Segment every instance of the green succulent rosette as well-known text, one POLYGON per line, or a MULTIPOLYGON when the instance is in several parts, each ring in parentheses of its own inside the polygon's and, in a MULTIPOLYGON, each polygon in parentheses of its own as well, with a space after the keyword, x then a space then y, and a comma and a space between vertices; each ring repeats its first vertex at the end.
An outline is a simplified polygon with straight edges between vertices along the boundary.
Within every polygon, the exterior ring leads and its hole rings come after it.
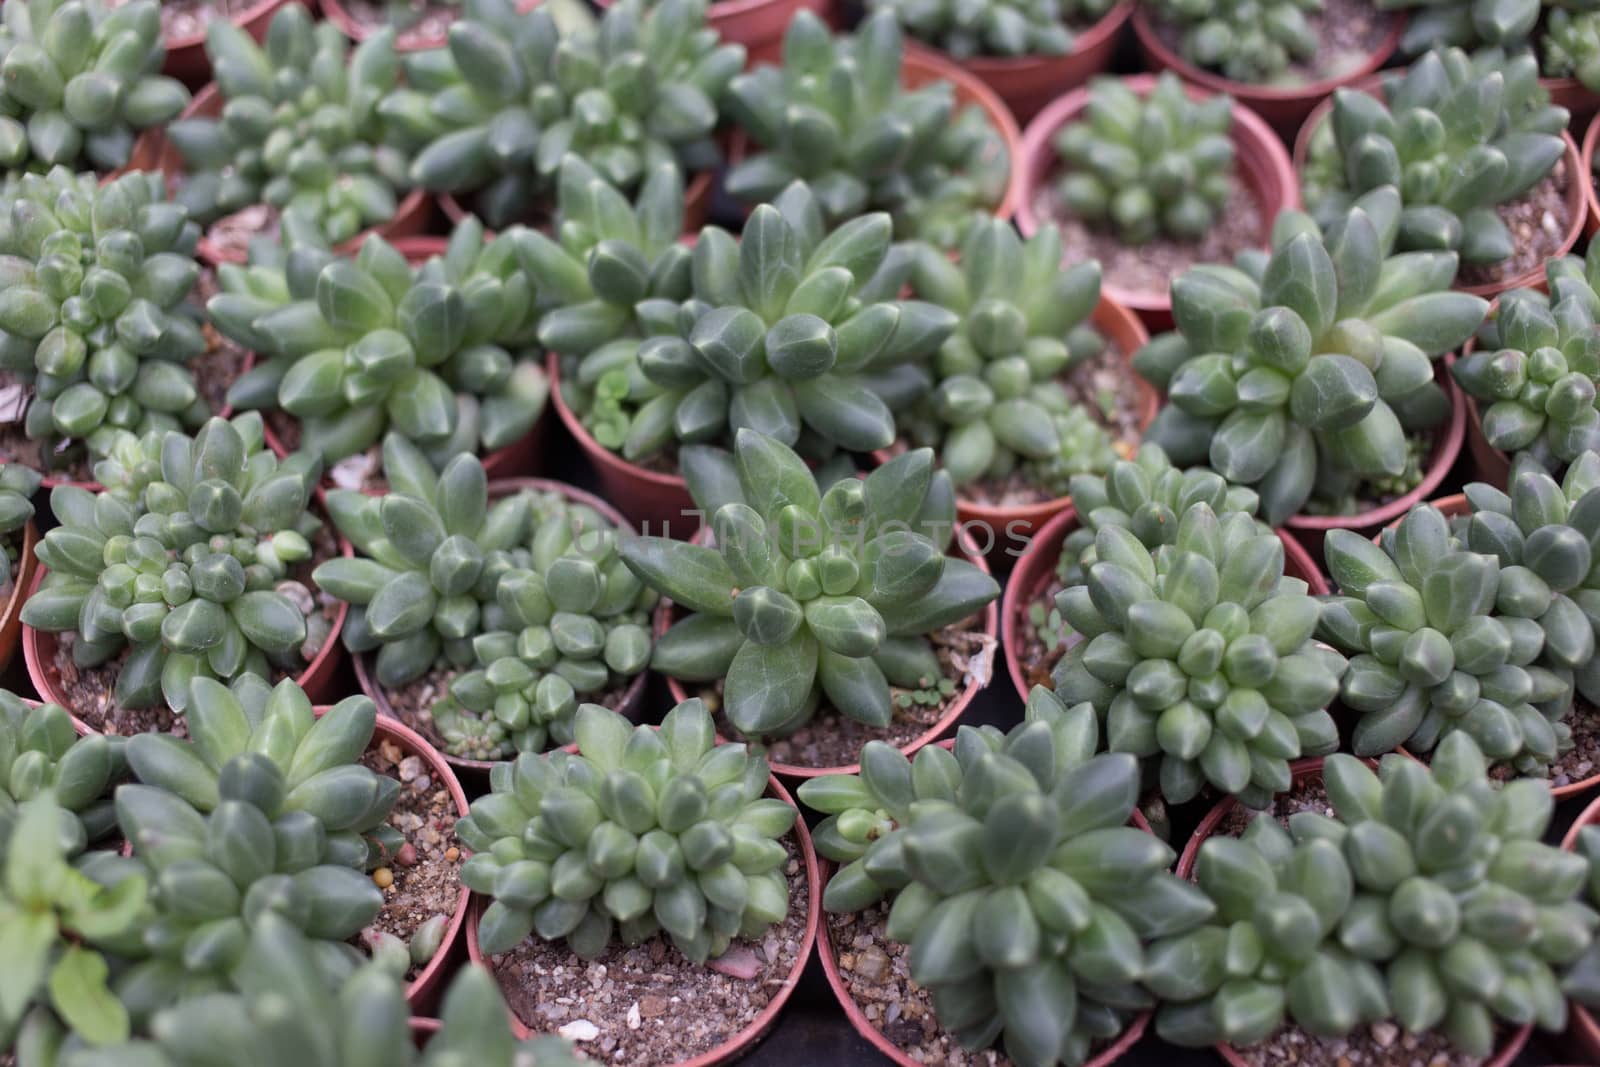
MULTIPOLYGON (((1582 14, 1593 9, 1592 0, 1379 0, 1376 6, 1382 11, 1397 10, 1406 12, 1407 23, 1399 47, 1404 54, 1417 55, 1442 45, 1471 50, 1498 48, 1515 51, 1528 47, 1531 38, 1542 35, 1547 48, 1561 16, 1582 14)), ((1558 72, 1546 68, 1546 76, 1559 76, 1558 72)))
MULTIPOLYGON (((1318 34, 1310 19, 1323 13, 1324 0, 1151 0, 1148 6, 1156 22, 1176 34, 1176 52, 1193 65, 1219 73, 1229 80, 1253 85, 1290 86, 1306 80, 1293 69, 1314 62, 1319 50, 1318 34)), ((1342 58, 1355 66, 1367 57, 1363 55, 1342 58)))
POLYGON ((1113 6, 1111 0, 991 0, 981 3, 962 3, 955 0, 874 0, 870 7, 891 12, 907 34, 959 59, 988 56, 1009 58, 1066 55, 1075 44, 1074 27, 1090 25, 1104 16, 1113 6))
POLYGON ((108 836, 116 827, 110 797, 112 788, 126 773, 124 738, 96 734, 79 737, 68 712, 59 705, 27 701, 7 690, 0 690, 0 851, 4 848, 24 804, 47 793, 58 815, 57 830, 61 851, 70 860, 81 854, 87 846, 108 836))

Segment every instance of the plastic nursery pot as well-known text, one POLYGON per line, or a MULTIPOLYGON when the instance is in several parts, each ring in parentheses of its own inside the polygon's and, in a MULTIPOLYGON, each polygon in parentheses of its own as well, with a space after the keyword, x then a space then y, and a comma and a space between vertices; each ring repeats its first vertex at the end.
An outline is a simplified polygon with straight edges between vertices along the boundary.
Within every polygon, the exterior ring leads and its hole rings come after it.
MULTIPOLYGON (((1061 128, 1080 117, 1089 100, 1089 87, 1081 87, 1055 100, 1030 121, 1022 137, 1021 164, 1013 169, 1010 201, 1016 205, 1016 222, 1024 236, 1031 236, 1052 221, 1046 202, 1050 185, 1061 165, 1052 142, 1061 128)), ((1261 205, 1263 221, 1268 227, 1280 210, 1300 207, 1299 184, 1287 153, 1277 134, 1257 115, 1236 101, 1232 111, 1231 139, 1235 148, 1236 173, 1261 205)), ((1156 291, 1123 288, 1108 280, 1102 281, 1102 296, 1136 312, 1152 331, 1172 328, 1170 292, 1166 287, 1156 291)), ((1140 96, 1151 92, 1157 75, 1145 74, 1122 78, 1123 83, 1140 96)), ((1211 94, 1189 85, 1189 95, 1199 100, 1211 94)), ((1260 234, 1262 248, 1267 247, 1269 233, 1260 234)), ((1135 25, 1141 15, 1135 11, 1135 25)))
MULTIPOLYGON (((1225 797, 1203 818, 1181 854, 1175 872, 1180 878, 1192 879, 1199 851, 1205 840, 1219 832, 1225 819, 1237 805, 1235 797, 1225 797)), ((1527 1043, 1532 1033, 1532 1024, 1514 1030, 1502 1046, 1495 1051, 1491 1057, 1481 1062, 1481 1067, 1509 1067, 1527 1043)), ((1321 758, 1299 760, 1291 764, 1294 787, 1321 780, 1323 762, 1321 758)), ((1230 1046, 1218 1044, 1214 1049, 1230 1067, 1256 1067, 1255 1063, 1230 1046)))
MULTIPOLYGON (((1069 495, 1030 504, 990 505, 963 498, 957 493, 957 518, 998 571, 1009 570, 1026 549, 1040 527, 1072 503, 1069 495)), ((1131 365, 1132 355, 1150 339, 1137 315, 1103 295, 1092 316, 1093 324, 1124 357, 1129 364, 1126 374, 1137 394, 1138 426, 1141 435, 1155 418, 1160 404, 1160 396, 1154 388, 1133 372, 1131 365)), ((890 448, 873 452, 873 459, 881 465, 896 454, 890 448)))
MULTIPOLYGON (((395 215, 388 221, 364 231, 337 246, 335 251, 342 255, 350 255, 357 251, 367 236, 374 233, 389 239, 425 233, 431 220, 432 208, 428 196, 422 189, 411 189, 398 203, 395 215)), ((165 174, 169 185, 181 181, 186 169, 183 158, 161 128, 155 128, 141 134, 133 150, 127 170, 159 170, 165 174)), ((246 250, 221 244, 211 238, 212 227, 208 227, 197 242, 196 254, 201 261, 210 266, 246 262, 246 250)), ((223 113, 224 101, 217 85, 213 82, 198 92, 179 118, 217 118, 223 113)))
POLYGON ((1591 238, 1600 228, 1600 197, 1596 193, 1593 169, 1597 143, 1600 143, 1600 113, 1589 123, 1581 146, 1580 165, 1583 173, 1590 177, 1586 187, 1586 205, 1584 233, 1591 238))
POLYGON ((1284 524, 1315 557, 1321 558, 1323 541, 1328 530, 1347 529, 1363 533, 1374 533, 1400 518, 1414 506, 1432 496, 1448 476, 1460 453, 1465 435, 1466 411, 1465 398, 1443 360, 1435 364, 1435 380, 1444 390, 1450 405, 1450 413, 1446 422, 1434 430, 1432 443, 1424 463, 1424 476, 1414 489, 1378 507, 1348 515, 1313 515, 1301 513, 1290 517, 1284 524))
MULTIPOLYGON (((685 233, 696 233, 705 223, 711 202, 714 171, 696 171, 686 179, 683 226, 685 233)), ((453 193, 443 192, 437 194, 439 206, 452 227, 473 213, 465 203, 453 193)))
MULTIPOLYGON (((797 815, 793 831, 803 862, 808 891, 805 929, 793 967, 773 992, 770 1001, 750 1023, 712 1049, 686 1060, 674 1062, 670 1067, 711 1067, 732 1062, 748 1054, 774 1025, 801 978, 817 941, 821 915, 822 883, 817 856, 803 815, 797 815)), ((466 943, 470 963, 488 966, 478 942, 478 925, 484 905, 483 898, 473 899, 466 926, 466 943)), ((768 794, 798 809, 792 796, 776 776, 768 778, 768 794)), ((520 1040, 535 1035, 513 1011, 512 1026, 520 1040)), ((576 981, 583 980, 583 968, 566 968, 576 981)))
MULTIPOLYGON (((203 29, 197 33, 165 38, 166 54, 162 73, 180 80, 192 88, 206 83, 210 80, 212 71, 210 59, 205 50, 206 33, 203 29)), ((272 16, 291 0, 259 0, 231 18, 232 22, 248 33, 258 42, 264 41, 272 16)), ((315 12, 317 6, 314 0, 297 0, 315 12)))
MULTIPOLYGON (((1559 247, 1523 273, 1498 280, 1474 285, 1456 284, 1456 290, 1490 299, 1512 289, 1523 288, 1545 289, 1545 260, 1569 254, 1586 230, 1590 203, 1594 196, 1592 177, 1583 162, 1578 145, 1564 129, 1561 134, 1565 146, 1564 159, 1568 177, 1564 197, 1569 219, 1559 247)), ((1331 96, 1312 109, 1293 139, 1293 165, 1295 175, 1303 173, 1308 160, 1312 138, 1332 111, 1333 101, 1331 96)), ((1375 74, 1349 86, 1375 97, 1382 96, 1382 79, 1375 74)))
MULTIPOLYGON (((937 742, 953 730, 979 691, 989 684, 990 679, 973 678, 934 724, 921 734, 900 747, 900 751, 909 757, 922 748, 937 742)), ((814 767, 778 762, 769 755, 769 763, 774 774, 786 780, 802 781, 827 775, 859 773, 859 764, 824 767, 814 767)), ((950 546, 947 554, 964 558, 986 574, 990 573, 990 568, 968 532, 957 526, 957 542, 950 546)), ((673 600, 663 597, 657 605, 653 628, 654 636, 658 641, 676 620, 678 613, 673 600)), ((998 635, 998 600, 989 602, 982 611, 982 632, 992 640, 998 635)), ((694 696, 677 678, 665 677, 674 706, 694 696)), ((696 534, 692 541, 701 545, 709 541, 710 526, 703 526, 696 534)))
POLYGON ((36 572, 40 567, 34 553, 39 536, 35 522, 30 519, 24 525, 15 579, 0 615, 0 671, 8 666, 14 655, 22 629, 20 614, 23 603, 36 585, 36 572))
MULTIPOLYGON (((1079 524, 1075 509, 1069 505, 1036 533, 1026 551, 1020 556, 1005 589, 1001 603, 1001 636, 1011 680, 1016 691, 1025 702, 1034 684, 1050 685, 1048 679, 1030 679, 1024 654, 1030 606, 1043 596, 1055 577, 1063 540, 1079 524)), ((1329 586, 1317 563, 1301 544, 1286 531, 1275 531, 1284 547, 1285 575, 1306 581, 1311 595, 1320 596, 1330 592, 1329 586)))
POLYGON ((1392 13, 1390 31, 1361 64, 1338 76, 1294 85, 1260 85, 1234 81, 1190 63, 1164 42, 1144 5, 1139 5, 1131 18, 1140 53, 1150 69, 1158 71, 1172 69, 1188 82, 1216 93, 1226 93, 1286 136, 1291 134, 1314 108, 1339 88, 1363 79, 1383 67, 1398 48, 1407 21, 1403 14, 1392 13))
MULTIPOLYGON (((60 642, 58 634, 22 625, 22 645, 28 676, 41 701, 59 704, 66 709, 80 734, 102 733, 79 717, 77 710, 66 694, 55 661, 60 642)), ((327 639, 318 653, 294 679, 313 703, 323 703, 337 698, 336 674, 343 657, 341 635, 348 612, 348 604, 336 600, 337 607, 327 639)), ((30 598, 50 571, 38 564, 28 594, 30 598)), ((355 550, 341 535, 338 539, 338 553, 351 558, 355 550)))
MULTIPOLYGON (((490 501, 524 490, 559 493, 571 502, 592 508, 610 522, 621 534, 634 534, 633 528, 611 503, 588 492, 558 481, 534 478, 512 478, 491 481, 488 490, 490 501)), ((405 719, 396 711, 385 687, 378 682, 375 672, 375 657, 369 653, 351 656, 359 687, 375 704, 380 714, 403 724, 405 719)), ((489 772, 498 761, 469 759, 451 754, 436 742, 413 730, 456 772, 475 785, 486 785, 489 772)), ((648 673, 648 668, 633 677, 615 711, 636 722, 640 714, 648 673)))
POLYGON ((1089 27, 1073 34, 1071 50, 1067 54, 1003 57, 982 55, 958 59, 938 49, 909 38, 906 43, 907 50, 931 54, 959 66, 981 80, 1002 99, 1019 122, 1025 123, 1061 93, 1084 84, 1088 79, 1108 68, 1124 29, 1135 8, 1134 0, 1120 0, 1106 15, 1089 27))
MULTIPOLYGON (((1600 1022, 1591 1010, 1574 1002, 1569 1001, 1570 1013, 1567 1036, 1576 1049, 1584 1053, 1586 1062, 1600 1064, 1600 1022)), ((1600 824, 1600 799, 1596 799, 1580 814, 1562 841, 1562 848, 1575 852, 1580 831, 1587 826, 1600 824)))

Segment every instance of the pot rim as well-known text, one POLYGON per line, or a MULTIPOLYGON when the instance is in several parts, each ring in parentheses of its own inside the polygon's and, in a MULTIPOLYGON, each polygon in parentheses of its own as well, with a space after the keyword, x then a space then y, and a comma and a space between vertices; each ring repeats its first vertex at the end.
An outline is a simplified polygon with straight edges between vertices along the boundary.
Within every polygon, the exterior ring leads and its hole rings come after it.
POLYGON ((0 645, 0 670, 8 665, 13 657, 20 635, 21 625, 19 615, 27 597, 31 595, 37 580, 36 573, 40 566, 35 553, 40 536, 34 518, 30 517, 23 526, 16 576, 12 589, 0 614, 0 635, 10 632, 11 638, 0 645))

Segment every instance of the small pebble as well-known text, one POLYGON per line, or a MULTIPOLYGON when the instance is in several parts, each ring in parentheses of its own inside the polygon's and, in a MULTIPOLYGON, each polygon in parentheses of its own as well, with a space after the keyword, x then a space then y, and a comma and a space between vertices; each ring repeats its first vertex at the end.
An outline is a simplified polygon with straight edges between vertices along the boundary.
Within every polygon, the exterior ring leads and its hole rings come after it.
POLYGON ((444 859, 448 862, 455 863, 460 857, 460 852, 458 848, 454 847, 449 847, 444 853, 444 859))
POLYGON ((561 1026, 558 1031, 561 1037, 574 1041, 591 1041, 600 1034, 599 1028, 592 1022, 580 1019, 569 1022, 561 1026))
POLYGON ((388 889, 394 883, 394 876, 391 870, 386 867, 380 867, 373 871, 372 876, 373 882, 381 889, 388 889))

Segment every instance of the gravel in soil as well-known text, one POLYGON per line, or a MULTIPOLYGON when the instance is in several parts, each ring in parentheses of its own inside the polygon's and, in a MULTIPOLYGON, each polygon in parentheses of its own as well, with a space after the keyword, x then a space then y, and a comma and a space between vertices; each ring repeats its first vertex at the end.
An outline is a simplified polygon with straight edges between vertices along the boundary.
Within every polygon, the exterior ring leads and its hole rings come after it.
MULTIPOLYGON (((219 17, 236 18, 249 10, 260 0, 163 0, 159 6, 164 39, 169 41, 182 38, 203 37, 210 22, 219 17)), ((130 0, 109 0, 109 7, 119 7, 130 0)))
MULTIPOLYGON (((406 846, 384 867, 393 879, 383 890, 384 904, 372 926, 409 944, 411 937, 425 923, 439 915, 449 921, 460 902, 459 869, 463 854, 453 828, 460 814, 445 782, 435 777, 427 761, 389 739, 380 739, 370 746, 361 763, 401 783, 401 792, 386 821, 405 836, 406 846)), ((413 981, 427 963, 412 965, 405 978, 413 981)))
MULTIPOLYGON (((1600 760, 1600 716, 1592 705, 1577 696, 1565 722, 1571 727, 1573 747, 1559 756, 1549 769, 1548 780, 1553 789, 1578 783, 1596 775, 1600 760)), ((1490 767, 1490 778, 1501 783, 1521 776, 1510 766, 1502 763, 1490 767)))
POLYGON ((345 0, 343 6, 352 19, 370 34, 389 26, 398 28, 396 46, 403 50, 407 50, 439 45, 444 39, 451 24, 460 14, 460 6, 415 1, 384 3, 374 3, 367 0, 345 0))
POLYGON ((1498 263, 1485 266, 1464 266, 1457 272, 1457 285, 1481 285, 1497 283, 1516 277, 1536 268, 1550 257, 1559 253, 1572 219, 1566 193, 1573 176, 1569 173, 1567 158, 1563 155, 1549 174, 1522 198, 1498 205, 1495 211, 1511 233, 1514 250, 1512 256, 1498 263))
POLYGON ((532 936, 510 952, 488 959, 513 1012, 535 1033, 558 1033, 578 1043, 578 1048, 592 1060, 634 1067, 681 1063, 727 1042, 752 1022, 790 982, 804 943, 810 892, 803 860, 792 835, 782 840, 790 855, 785 871, 790 891, 789 917, 757 939, 733 941, 726 955, 755 971, 754 978, 740 978, 689 961, 661 934, 633 947, 614 943, 595 961, 580 960, 562 941, 548 942, 532 936))
MULTIPOLYGON (((1368 0, 1324 0, 1320 10, 1306 12, 1307 23, 1318 44, 1317 51, 1308 61, 1294 61, 1274 84, 1290 86, 1346 77, 1364 65, 1390 32, 1395 15, 1379 11, 1368 0)), ((1177 52, 1180 38, 1177 28, 1171 24, 1155 23, 1156 35, 1170 48, 1177 52)))

